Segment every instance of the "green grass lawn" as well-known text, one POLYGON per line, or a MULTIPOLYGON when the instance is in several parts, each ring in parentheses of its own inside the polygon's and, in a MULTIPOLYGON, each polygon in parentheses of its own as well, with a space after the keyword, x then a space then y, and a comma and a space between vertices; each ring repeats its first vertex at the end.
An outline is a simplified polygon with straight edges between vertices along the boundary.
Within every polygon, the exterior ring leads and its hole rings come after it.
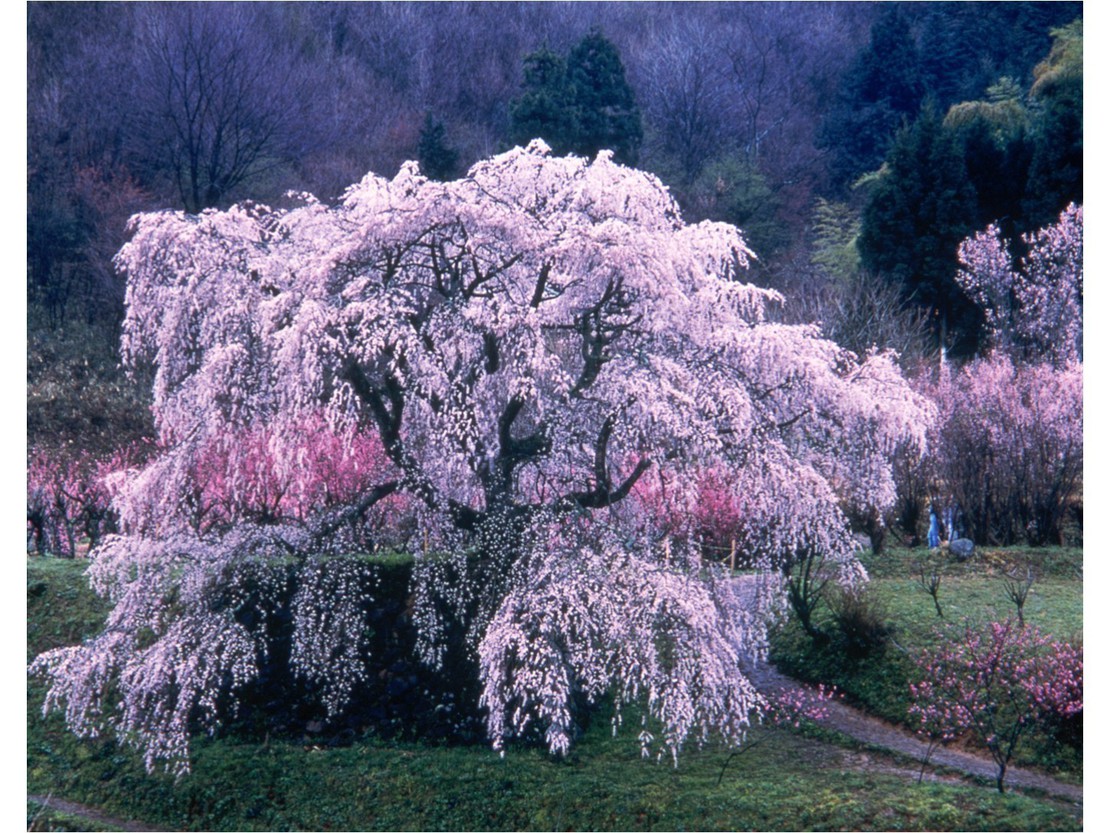
MULTIPOLYGON (((345 748, 318 748, 291 738, 251 743, 237 737, 196 738, 190 775, 180 780, 145 773, 136 754, 110 740, 80 741, 69 734, 59 716, 40 717, 42 687, 32 682, 28 694, 28 790, 91 805, 115 816, 173 829, 240 830, 444 829, 807 830, 845 829, 924 830, 1071 830, 1082 822, 1056 802, 1010 793, 999 795, 990 785, 918 783, 904 774, 857 770, 848 762, 854 747, 827 743, 824 733, 755 728, 751 746, 733 757, 724 749, 687 750, 678 764, 641 760, 633 728, 612 738, 606 714, 600 713, 566 760, 553 760, 539 749, 513 748, 502 758, 485 746, 436 746, 365 739, 345 748)), ((28 559, 28 656, 51 646, 75 642, 98 627, 106 608, 84 586, 80 562, 28 559)), ((55 829, 77 829, 61 818, 55 829)))

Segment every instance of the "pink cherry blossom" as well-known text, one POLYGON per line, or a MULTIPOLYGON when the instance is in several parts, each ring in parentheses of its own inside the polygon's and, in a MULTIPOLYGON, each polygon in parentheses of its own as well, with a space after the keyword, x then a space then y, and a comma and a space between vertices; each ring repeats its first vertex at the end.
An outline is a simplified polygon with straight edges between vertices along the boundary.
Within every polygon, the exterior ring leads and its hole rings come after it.
POLYGON ((1083 207, 1071 204, 1061 214, 1057 223, 1022 237, 1027 253, 1014 268, 1009 241, 1003 239, 997 226, 993 225, 962 242, 959 248, 960 269, 956 280, 984 312, 993 346, 1020 359, 1050 362, 1059 367, 1082 361, 1083 247, 1083 207))

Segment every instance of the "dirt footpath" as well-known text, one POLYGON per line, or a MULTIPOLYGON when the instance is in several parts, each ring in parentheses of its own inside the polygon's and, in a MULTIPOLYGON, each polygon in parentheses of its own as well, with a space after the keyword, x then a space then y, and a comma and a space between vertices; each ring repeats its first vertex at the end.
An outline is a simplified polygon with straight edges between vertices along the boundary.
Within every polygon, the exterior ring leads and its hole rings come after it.
POLYGON ((72 816, 86 822, 93 822, 100 826, 115 828, 124 831, 135 831, 139 833, 160 829, 140 822, 132 821, 115 818, 92 807, 75 802, 48 796, 28 794, 27 802, 40 805, 41 807, 72 816))

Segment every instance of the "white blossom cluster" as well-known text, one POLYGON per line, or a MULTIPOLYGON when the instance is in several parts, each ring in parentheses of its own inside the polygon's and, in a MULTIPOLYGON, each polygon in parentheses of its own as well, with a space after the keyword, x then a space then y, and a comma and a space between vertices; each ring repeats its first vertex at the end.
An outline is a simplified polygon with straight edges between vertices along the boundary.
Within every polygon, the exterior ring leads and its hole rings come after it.
MULTIPOLYGON (((671 550, 669 564, 649 545, 630 547, 607 526, 574 515, 545 526, 521 564, 518 578, 489 626, 480 647, 484 703, 495 748, 502 748, 505 738, 523 734, 534 720, 543 728, 545 741, 552 753, 565 754, 576 732, 571 699, 579 691, 591 701, 611 691, 618 705, 644 699, 649 719, 659 723, 663 747, 676 759, 689 736, 702 744, 714 733, 737 745, 743 740, 751 715, 762 709, 763 701, 742 671, 743 663, 755 660, 767 624, 752 609, 732 606, 735 597, 712 571, 703 574, 689 554, 671 550)), ((645 728, 640 738, 646 749, 656 737, 645 728)))

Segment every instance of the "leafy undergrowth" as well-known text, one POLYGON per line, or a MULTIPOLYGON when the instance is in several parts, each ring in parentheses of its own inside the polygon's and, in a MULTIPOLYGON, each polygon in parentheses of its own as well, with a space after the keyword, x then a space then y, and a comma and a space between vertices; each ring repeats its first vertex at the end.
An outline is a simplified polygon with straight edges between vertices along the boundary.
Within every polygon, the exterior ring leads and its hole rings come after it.
MULTIPOLYGON (((908 685, 915 673, 912 655, 944 638, 945 628, 962 627, 965 622, 978 626, 1017 615, 1014 605, 1005 594, 1005 574, 1021 574, 1031 566, 1038 576, 1024 605, 1025 622, 1061 641, 1082 642, 1083 624, 1082 550, 1061 548, 981 549, 967 562, 945 561, 938 596, 944 617, 938 617, 932 597, 919 585, 914 573, 925 550, 893 550, 881 556, 865 555, 864 560, 871 578, 868 591, 893 633, 888 644, 862 656, 851 656, 838 640, 829 605, 822 605, 815 617, 818 627, 832 636, 828 645, 818 646, 791 620, 773 635, 771 657, 778 667, 795 678, 837 686, 850 702, 891 722, 912 728, 908 685)), ((1014 765, 1042 768, 1065 780, 1082 783, 1082 751, 1044 734, 1034 734, 1019 745, 1014 765)))
MULTIPOLYGON (((914 782, 903 775, 855 771, 845 764, 845 750, 805 735, 761 727, 753 731, 754 744, 734 758, 724 749, 687 750, 678 764, 642 760, 631 724, 613 739, 606 714, 600 714, 566 760, 554 760, 538 749, 511 748, 503 759, 486 747, 455 747, 365 739, 343 748, 322 748, 294 740, 247 741, 233 737, 195 739, 192 774, 176 782, 166 775, 146 775, 136 754, 109 740, 79 741, 66 731, 59 716, 40 717, 41 687, 32 683, 28 695, 28 792, 53 795, 94 806, 116 817, 136 819, 167 829, 243 830, 350 829, 622 829, 629 830, 798 829, 1075 830, 1076 816, 1052 802, 1010 793, 1000 795, 987 786, 914 782)), ((83 587, 80 562, 28 559, 29 650, 38 651, 89 632, 104 609, 83 587)))
POLYGON ((72 813, 59 811, 50 807, 45 807, 33 801, 27 801, 27 831, 90 831, 94 833, 120 830, 121 828, 96 821, 85 816, 79 816, 72 813))

